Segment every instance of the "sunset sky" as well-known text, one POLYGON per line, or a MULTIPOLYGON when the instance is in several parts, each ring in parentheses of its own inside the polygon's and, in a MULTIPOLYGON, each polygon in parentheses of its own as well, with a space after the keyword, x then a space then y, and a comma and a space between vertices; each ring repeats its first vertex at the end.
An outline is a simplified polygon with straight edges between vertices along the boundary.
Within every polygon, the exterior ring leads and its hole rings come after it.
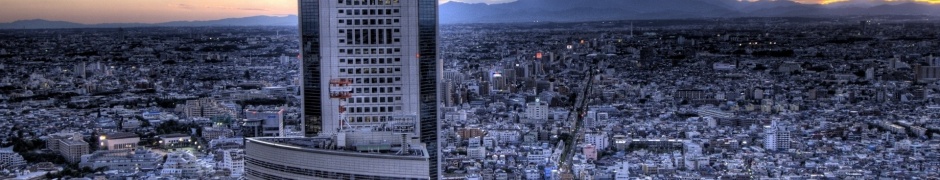
MULTIPOLYGON (((90 24, 105 23, 123 23, 134 22, 153 23, 184 20, 211 20, 227 18, 266 15, 280 16, 296 14, 296 0, 0 0, 0 22, 10 22, 18 20, 35 19, 58 20, 90 24)), ((510 2, 516 0, 449 0, 474 3, 501 3, 510 2)), ((795 0, 802 3, 828 3, 848 0, 795 0)), ((940 0, 907 0, 934 3, 940 3, 940 0)), ((850 0, 854 1, 906 1, 904 0, 850 0)), ((448 0, 441 0, 442 4, 448 0)))

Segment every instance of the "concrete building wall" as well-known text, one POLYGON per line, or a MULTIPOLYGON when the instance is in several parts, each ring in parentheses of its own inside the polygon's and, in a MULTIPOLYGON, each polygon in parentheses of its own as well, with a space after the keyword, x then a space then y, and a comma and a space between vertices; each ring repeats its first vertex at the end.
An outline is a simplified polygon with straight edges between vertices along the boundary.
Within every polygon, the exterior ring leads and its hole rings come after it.
POLYGON ((251 179, 283 178, 300 179, 351 179, 354 175, 355 179, 365 178, 400 178, 429 179, 427 157, 389 155, 385 155, 329 150, 305 148, 272 143, 249 139, 246 144, 246 178, 251 179))

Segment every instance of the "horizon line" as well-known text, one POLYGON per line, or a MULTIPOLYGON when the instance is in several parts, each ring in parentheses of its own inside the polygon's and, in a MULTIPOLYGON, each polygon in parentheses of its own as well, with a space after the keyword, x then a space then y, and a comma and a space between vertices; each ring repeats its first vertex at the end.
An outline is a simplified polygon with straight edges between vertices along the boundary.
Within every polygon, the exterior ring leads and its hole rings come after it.
POLYGON ((253 16, 231 17, 218 19, 196 20, 176 20, 161 22, 155 22, 151 23, 143 22, 118 22, 96 23, 86 23, 76 22, 64 20, 46 19, 42 18, 22 19, 6 22, 0 22, 0 24, 8 24, 23 21, 35 21, 37 20, 53 22, 62 22, 78 24, 85 25, 96 25, 119 24, 158 24, 178 22, 190 22, 211 21, 215 21, 229 19, 249 18, 254 17, 280 17, 299 16, 296 14, 288 14, 286 15, 257 15, 253 16))

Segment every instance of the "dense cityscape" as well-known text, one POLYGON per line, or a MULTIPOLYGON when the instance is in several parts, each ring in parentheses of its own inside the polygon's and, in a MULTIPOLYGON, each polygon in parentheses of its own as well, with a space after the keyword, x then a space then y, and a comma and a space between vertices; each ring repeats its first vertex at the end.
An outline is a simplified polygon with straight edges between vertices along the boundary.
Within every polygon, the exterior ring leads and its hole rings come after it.
MULTIPOLYGON (((435 148, 424 140, 429 135, 422 124, 426 97, 359 96, 364 93, 386 93, 385 88, 358 88, 359 79, 330 79, 324 104, 339 104, 336 124, 324 122, 321 135, 311 135, 310 118, 304 118, 305 90, 306 39, 305 28, 289 26, 131 28, 0 30, 0 126, 0 179, 292 179, 271 170, 283 167, 261 154, 299 147, 306 153, 331 153, 358 162, 358 156, 401 160, 401 166, 431 165, 432 171, 407 172, 434 179, 918 179, 940 178, 940 30, 940 21, 923 16, 864 16, 837 18, 738 18, 608 21, 566 23, 440 24, 437 39, 438 77, 432 87, 438 89, 438 123, 435 148), (365 113, 411 111, 421 112, 421 116, 356 116, 365 113), (356 107, 357 103, 387 105, 379 107, 356 107), (411 100, 422 105, 393 105, 411 100), (252 148, 265 150, 252 155, 252 148)), ((351 66, 333 65, 335 74, 390 74, 403 71, 395 68, 360 68, 401 62, 392 58, 353 58, 339 60, 351 66)), ((415 179, 411 174, 359 174, 287 167, 282 169, 309 177, 347 179, 415 179)), ((403 35, 384 35, 372 29, 372 39, 351 35, 340 44, 398 44, 403 35)), ((399 9, 372 11, 369 15, 398 14, 399 9)), ((372 50, 372 56, 394 53, 390 49, 372 50)), ((411 57, 424 66, 426 52, 411 57)), ((336 111, 334 106, 323 105, 323 112, 336 111)), ((389 86, 388 93, 402 91, 389 86)), ((349 20, 350 28, 361 22, 349 20)), ((338 163, 341 167, 362 165, 338 163)))

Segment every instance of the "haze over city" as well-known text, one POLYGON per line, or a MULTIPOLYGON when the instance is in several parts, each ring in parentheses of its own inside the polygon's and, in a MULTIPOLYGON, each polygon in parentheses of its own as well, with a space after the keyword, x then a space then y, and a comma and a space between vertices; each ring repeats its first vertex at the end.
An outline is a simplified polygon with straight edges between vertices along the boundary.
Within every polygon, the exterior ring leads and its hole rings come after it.
MULTIPOLYGON (((235 18, 264 15, 271 16, 277 16, 296 15, 296 0, 155 0, 16 0, 3 0, 3 5, 0 9, 0 23, 21 20, 40 19, 88 24, 115 23, 157 23, 178 21, 214 20, 228 18, 235 18)), ((828 4, 832 5, 845 4, 870 6, 888 3, 893 4, 909 2, 932 4, 940 3, 940 0, 793 0, 796 2, 806 4, 828 4)), ((517 0, 460 0, 455 2, 496 4, 512 2, 517 0)), ((743 0, 744 2, 757 2, 761 0, 743 0)), ((742 0, 715 0, 716 2, 721 1, 743 1, 742 0)), ((445 3, 453 0, 440 0, 439 3, 445 3)), ((536 2, 541 0, 526 0, 536 2)))

